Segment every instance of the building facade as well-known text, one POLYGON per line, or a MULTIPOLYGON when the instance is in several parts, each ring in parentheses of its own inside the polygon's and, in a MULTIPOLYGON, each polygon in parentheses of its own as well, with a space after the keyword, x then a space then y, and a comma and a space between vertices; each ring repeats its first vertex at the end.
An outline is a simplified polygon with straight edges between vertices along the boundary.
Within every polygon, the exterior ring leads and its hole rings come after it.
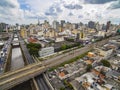
POLYGON ((42 57, 48 56, 53 54, 54 52, 54 47, 45 47, 47 48, 42 48, 39 52, 39 56, 42 57))

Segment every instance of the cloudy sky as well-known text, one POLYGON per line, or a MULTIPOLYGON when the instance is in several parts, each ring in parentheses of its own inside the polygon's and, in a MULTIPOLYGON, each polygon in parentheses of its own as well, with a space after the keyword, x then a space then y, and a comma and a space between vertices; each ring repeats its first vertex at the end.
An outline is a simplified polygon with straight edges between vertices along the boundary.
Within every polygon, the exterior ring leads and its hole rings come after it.
POLYGON ((99 21, 100 23, 104 23, 109 20, 111 20, 113 24, 114 23, 120 23, 120 0, 0 0, 0 22, 3 22, 11 24, 18 23, 22 24, 37 23, 38 18, 41 22, 45 20, 49 20, 51 22, 54 20, 64 20, 69 21, 75 23, 82 21, 81 22, 85 23, 91 20, 94 21, 99 21))

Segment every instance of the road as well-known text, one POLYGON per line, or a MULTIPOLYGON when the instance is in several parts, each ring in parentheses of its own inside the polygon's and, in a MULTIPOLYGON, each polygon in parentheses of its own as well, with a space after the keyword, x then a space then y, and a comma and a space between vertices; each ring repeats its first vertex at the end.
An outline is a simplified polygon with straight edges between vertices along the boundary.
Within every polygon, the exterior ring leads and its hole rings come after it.
POLYGON ((31 78, 38 75, 43 72, 47 69, 48 69, 52 66, 60 65, 58 64, 65 62, 63 61, 67 61, 72 58, 84 53, 84 52, 89 51, 89 50, 94 48, 94 46, 101 45, 107 43, 107 41, 110 39, 106 39, 108 40, 104 40, 90 45, 88 45, 82 48, 68 52, 59 56, 53 58, 45 61, 43 62, 45 66, 41 66, 41 63, 37 63, 32 65, 34 66, 30 65, 26 67, 22 69, 24 70, 20 69, 20 71, 18 70, 6 73, 5 74, 0 76, 0 90, 1 90, 12 87, 18 84, 31 78), (27 71, 26 68, 29 68, 27 71))
POLYGON ((27 48, 25 44, 25 43, 19 35, 20 45, 22 49, 22 51, 24 55, 28 65, 29 64, 35 63, 35 62, 32 57, 31 57, 27 48))
POLYGON ((30 65, 25 67, 25 68, 14 71, 16 72, 12 71, 8 73, 6 73, 0 77, 0 90, 8 89, 23 82, 28 80, 32 78, 32 77, 36 77, 35 76, 40 74, 46 70, 44 66, 40 66, 42 65, 39 63, 37 64, 33 64, 32 66, 30 65))
POLYGON ((2 82, 8 80, 8 79, 16 77, 18 75, 26 73, 29 71, 33 70, 31 69, 35 69, 42 66, 40 65, 42 64, 39 63, 35 64, 29 65, 23 68, 19 69, 15 71, 13 70, 12 72, 12 70, 1 75, 0 76, 0 82, 2 82))
POLYGON ((70 52, 64 53, 58 56, 52 58, 44 61, 43 62, 42 61, 43 65, 48 64, 49 67, 54 66, 56 62, 56 65, 60 65, 58 64, 66 61, 69 61, 71 59, 84 53, 91 50, 92 49, 97 46, 99 46, 103 45, 108 42, 109 39, 107 39, 96 43, 95 43, 87 45, 86 46, 75 50, 71 50, 70 52), (51 63, 54 62, 54 64, 51 63))
POLYGON ((37 83, 40 90, 51 90, 49 86, 47 84, 42 74, 38 76, 35 78, 35 79, 37 83))
MULTIPOLYGON (((36 62, 35 61, 32 57, 31 55, 30 57, 30 55, 24 41, 23 42, 22 38, 19 38, 21 42, 20 43, 22 49, 27 62, 27 64, 31 64, 36 62)), ((39 89, 42 90, 49 90, 51 89, 47 87, 49 87, 44 79, 42 75, 40 75, 36 77, 35 80, 37 83, 39 89)))

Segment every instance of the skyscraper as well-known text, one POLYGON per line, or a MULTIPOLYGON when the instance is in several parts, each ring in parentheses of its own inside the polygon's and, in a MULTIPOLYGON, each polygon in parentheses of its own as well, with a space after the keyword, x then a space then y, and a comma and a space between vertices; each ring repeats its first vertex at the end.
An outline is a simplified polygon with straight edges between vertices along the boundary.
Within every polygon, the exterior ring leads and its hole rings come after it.
POLYGON ((38 18, 38 25, 40 25, 40 22, 38 18))
POLYGON ((53 22, 53 27, 57 32, 59 25, 59 21, 58 23, 55 19, 53 22))
POLYGON ((109 29, 111 24, 111 21, 108 21, 106 25, 106 33, 109 29))
POLYGON ((106 25, 104 23, 102 26, 102 30, 106 30, 106 25))
POLYGON ((65 21, 66 20, 61 20, 61 27, 64 27, 65 21))
POLYGON ((91 21, 88 22, 88 27, 93 29, 94 27, 95 29, 95 22, 91 21))

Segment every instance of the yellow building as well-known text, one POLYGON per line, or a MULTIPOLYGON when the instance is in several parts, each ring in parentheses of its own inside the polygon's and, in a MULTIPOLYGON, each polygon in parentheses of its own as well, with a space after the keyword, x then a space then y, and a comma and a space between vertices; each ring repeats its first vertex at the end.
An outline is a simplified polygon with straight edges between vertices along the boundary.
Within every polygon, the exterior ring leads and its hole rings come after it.
POLYGON ((77 29, 73 29, 72 32, 73 34, 78 35, 76 34, 81 32, 77 29))
POLYGON ((45 37, 49 37, 53 38, 58 36, 58 34, 54 29, 50 29, 52 30, 49 30, 45 33, 44 34, 45 37))
POLYGON ((63 29, 60 25, 58 28, 59 33, 60 32, 64 31, 63 30, 63 29))
POLYGON ((20 34, 22 38, 27 38, 27 30, 24 28, 23 27, 20 31, 20 34))

